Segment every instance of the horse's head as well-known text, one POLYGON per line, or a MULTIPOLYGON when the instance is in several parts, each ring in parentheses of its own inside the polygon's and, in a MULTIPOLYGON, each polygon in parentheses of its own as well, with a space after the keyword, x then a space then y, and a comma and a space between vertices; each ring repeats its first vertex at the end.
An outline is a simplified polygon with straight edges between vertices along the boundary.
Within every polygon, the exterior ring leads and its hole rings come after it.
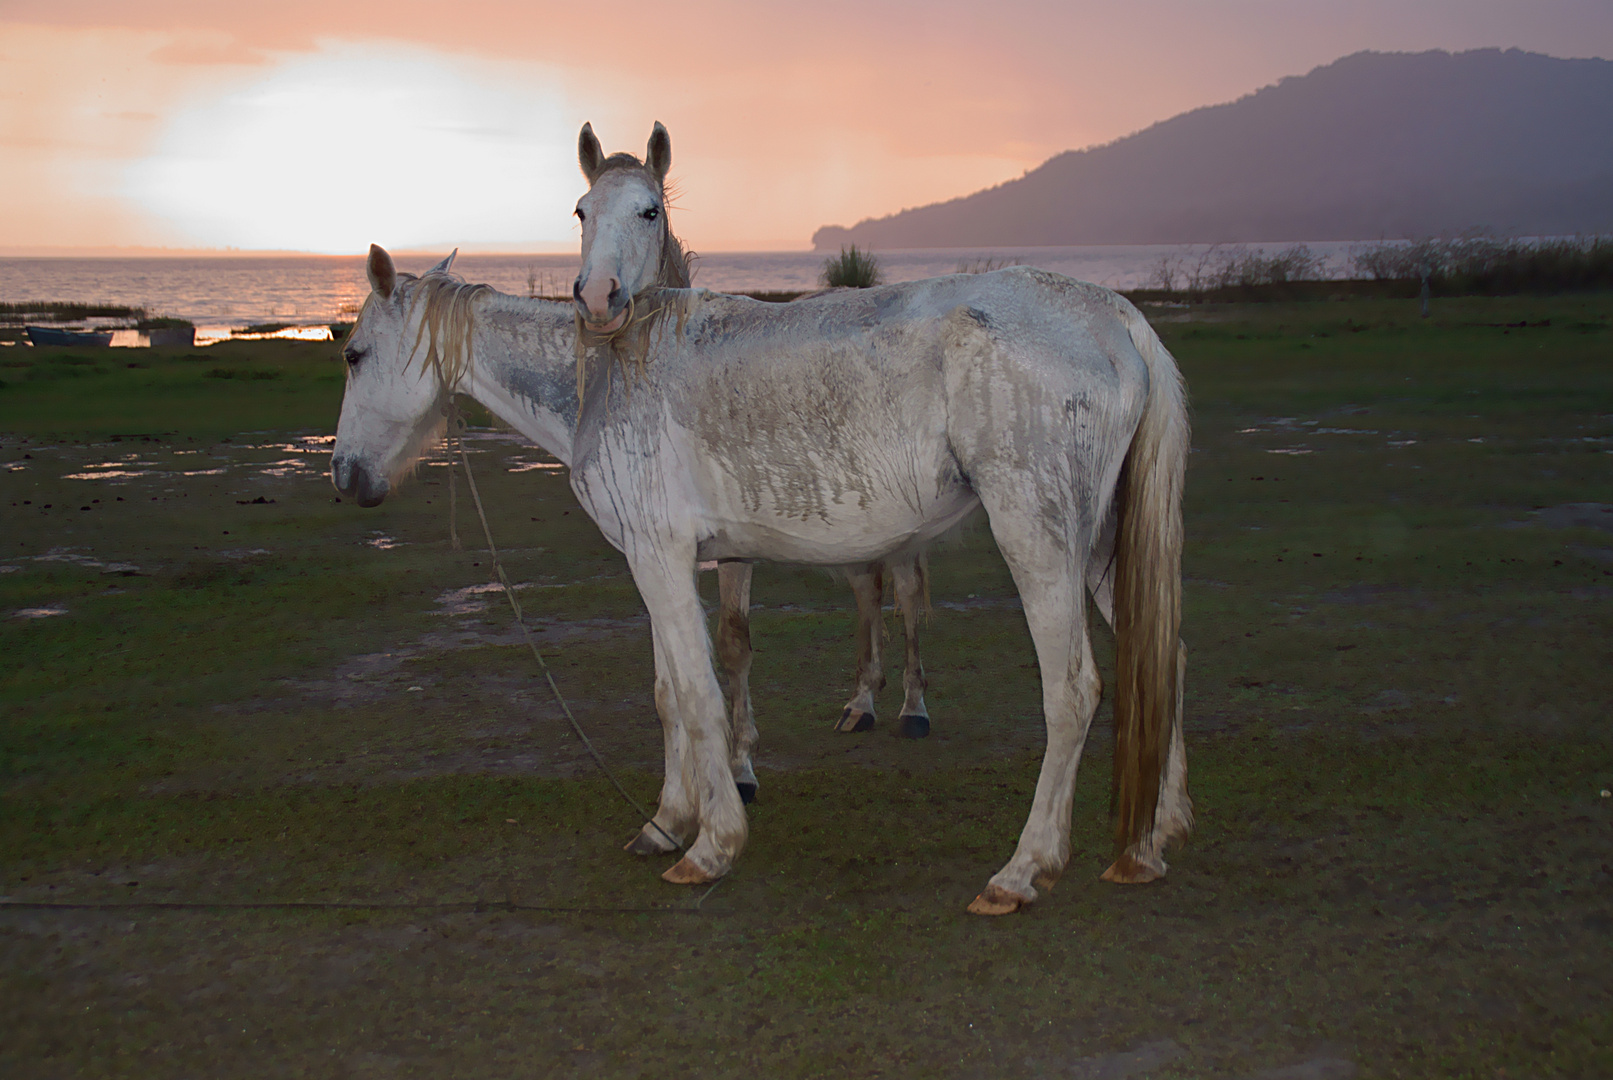
POLYGON ((442 405, 447 396, 439 363, 413 362, 417 353, 429 348, 421 340, 427 305, 416 304, 414 294, 440 274, 443 281, 458 281, 447 276, 452 254, 419 279, 396 271, 392 258, 383 248, 371 245, 366 271, 372 290, 350 332, 342 354, 347 364, 347 380, 332 461, 331 477, 336 490, 367 508, 381 503, 398 477, 412 468, 423 448, 440 434, 444 420, 442 405))
POLYGON ((579 137, 579 163, 591 187, 575 208, 582 228, 582 263, 573 291, 575 306, 587 329, 611 334, 623 326, 633 298, 651 287, 688 287, 689 277, 682 248, 668 230, 666 178, 671 162, 670 137, 658 121, 654 126, 644 162, 625 152, 605 156, 590 124, 584 124, 579 137))

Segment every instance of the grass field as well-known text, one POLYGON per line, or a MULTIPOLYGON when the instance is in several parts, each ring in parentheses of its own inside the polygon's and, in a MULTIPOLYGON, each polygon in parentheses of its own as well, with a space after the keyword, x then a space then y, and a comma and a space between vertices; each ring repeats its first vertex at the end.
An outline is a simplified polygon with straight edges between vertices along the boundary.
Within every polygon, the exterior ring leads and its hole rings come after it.
MULTIPOLYGON (((1187 509, 1188 739, 1198 829, 1157 886, 1108 887, 1106 706, 1078 781, 1072 866, 1055 892, 1008 920, 976 920, 963 907, 1009 855, 1027 810, 1042 746, 1037 673, 1011 583, 984 529, 932 557, 936 611, 924 638, 935 735, 918 743, 891 738, 899 677, 872 734, 830 733, 851 685, 850 597, 821 571, 759 566, 754 626, 761 793, 737 870, 700 904, 620 848, 638 824, 579 748, 519 645, 462 502, 463 551, 449 550, 446 469, 436 464, 374 511, 338 501, 324 476, 343 380, 332 346, 242 342, 188 354, 0 349, 0 896, 83 908, 0 907, 0 1072, 7 1076, 1244 1077, 1613 1076, 1613 747, 1608 712, 1613 684, 1613 295, 1441 302, 1421 321, 1414 300, 1220 306, 1152 312, 1188 378, 1196 415, 1187 509), (118 904, 374 901, 380 908, 169 909, 118 904)), ((565 694, 637 798, 654 799, 660 758, 647 623, 623 563, 572 501, 562 469, 489 430, 470 443, 494 529, 565 694)))

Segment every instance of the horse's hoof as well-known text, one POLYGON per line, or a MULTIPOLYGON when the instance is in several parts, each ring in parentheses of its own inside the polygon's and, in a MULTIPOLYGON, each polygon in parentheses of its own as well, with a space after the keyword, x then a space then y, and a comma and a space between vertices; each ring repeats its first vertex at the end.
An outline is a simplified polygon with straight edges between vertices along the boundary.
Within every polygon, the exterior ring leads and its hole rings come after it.
POLYGON ((930 733, 930 719, 926 716, 914 714, 900 716, 898 721, 900 737, 918 739, 927 737, 930 733))
POLYGON ((641 856, 662 854, 671 849, 663 846, 645 832, 640 832, 623 847, 625 851, 641 856))
POLYGON ((664 880, 672 884, 687 885, 698 885, 714 880, 712 876, 703 870, 687 856, 686 856, 661 875, 664 880))
POLYGON ((859 733, 872 730, 875 725, 875 714, 870 712, 855 711, 848 705, 844 710, 841 719, 835 726, 835 730, 844 733, 859 733))
POLYGON ((756 800, 758 788, 758 784, 754 782, 738 782, 736 785, 739 795, 744 805, 752 805, 756 800))
POLYGON ((985 890, 975 898, 968 907, 969 912, 976 915, 999 916, 1013 913, 1030 903, 1029 899, 995 885, 988 884, 985 890))
POLYGON ((1165 874, 1163 867, 1155 868, 1139 861, 1129 854, 1122 854, 1101 876, 1101 880, 1122 884, 1145 884, 1163 878, 1165 874))

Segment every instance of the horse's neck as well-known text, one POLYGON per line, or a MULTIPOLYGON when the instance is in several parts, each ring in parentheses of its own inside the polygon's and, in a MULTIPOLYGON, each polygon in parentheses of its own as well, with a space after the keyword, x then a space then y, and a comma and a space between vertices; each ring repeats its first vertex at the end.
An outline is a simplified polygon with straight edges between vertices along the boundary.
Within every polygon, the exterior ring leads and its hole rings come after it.
POLYGON ((540 447, 570 467, 578 408, 575 378, 575 319, 570 305, 499 295, 479 309, 469 370, 461 389, 540 447))

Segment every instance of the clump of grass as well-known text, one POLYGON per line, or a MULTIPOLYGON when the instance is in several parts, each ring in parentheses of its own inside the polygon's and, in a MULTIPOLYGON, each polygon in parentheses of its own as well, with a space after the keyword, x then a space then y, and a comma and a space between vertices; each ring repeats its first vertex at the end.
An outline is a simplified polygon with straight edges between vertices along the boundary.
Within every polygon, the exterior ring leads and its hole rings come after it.
POLYGON ((280 322, 276 323, 253 324, 232 332, 232 336, 248 334, 272 334, 289 328, 294 324, 280 322))
POLYGON ((860 251, 854 243, 849 248, 843 247, 839 255, 831 257, 825 262, 819 281, 826 287, 834 288, 838 287, 867 288, 881 284, 881 273, 877 259, 868 251, 860 251))
POLYGON ((169 329, 185 329, 195 327, 192 321, 176 317, 153 317, 139 319, 135 325, 135 329, 142 331, 169 329))

